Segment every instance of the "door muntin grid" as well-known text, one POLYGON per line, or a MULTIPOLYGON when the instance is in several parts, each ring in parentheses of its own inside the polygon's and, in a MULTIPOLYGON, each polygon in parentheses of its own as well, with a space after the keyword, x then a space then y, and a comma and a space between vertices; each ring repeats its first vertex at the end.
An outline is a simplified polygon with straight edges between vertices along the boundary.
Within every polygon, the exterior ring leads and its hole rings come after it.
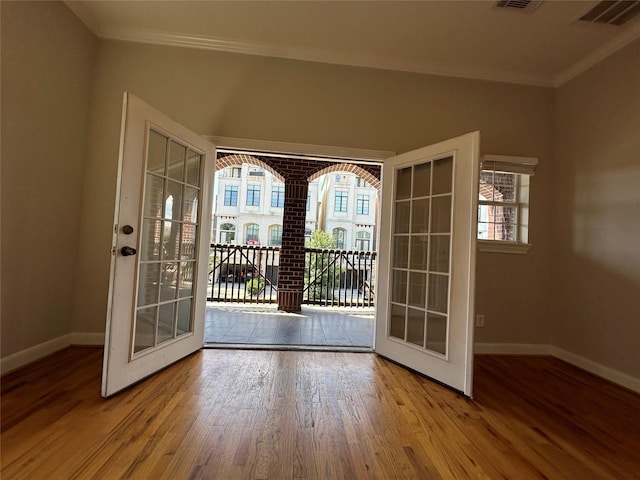
POLYGON ((387 327, 387 337, 431 354, 447 357, 448 348, 449 312, 451 265, 451 255, 453 188, 453 156, 447 156, 408 166, 396 168, 395 174, 392 241, 389 319, 387 327))
POLYGON ((197 237, 200 223, 200 213, 202 186, 203 153, 196 150, 158 128, 150 127, 147 131, 145 171, 143 191, 137 278, 137 296, 131 350, 133 356, 146 353, 156 347, 193 332, 193 319, 196 270, 197 237))

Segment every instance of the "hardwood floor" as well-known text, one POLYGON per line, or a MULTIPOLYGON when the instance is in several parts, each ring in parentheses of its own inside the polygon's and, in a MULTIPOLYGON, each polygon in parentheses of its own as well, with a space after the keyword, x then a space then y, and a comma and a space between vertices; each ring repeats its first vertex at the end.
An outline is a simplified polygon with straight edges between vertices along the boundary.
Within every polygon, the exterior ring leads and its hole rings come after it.
POLYGON ((640 479, 640 396, 551 358, 482 356, 476 358, 475 397, 472 401, 372 354, 285 351, 203 350, 107 401, 99 397, 102 350, 93 348, 70 348, 2 379, 1 479, 236 479, 541 479, 640 479))

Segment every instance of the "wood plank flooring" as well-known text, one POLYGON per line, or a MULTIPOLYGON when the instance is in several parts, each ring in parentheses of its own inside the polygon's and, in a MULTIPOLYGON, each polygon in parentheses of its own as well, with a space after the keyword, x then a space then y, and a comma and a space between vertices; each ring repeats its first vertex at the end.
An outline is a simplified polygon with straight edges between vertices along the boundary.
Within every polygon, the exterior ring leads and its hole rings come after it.
POLYGON ((73 347, 2 378, 1 459, 0 477, 4 480, 23 479, 377 479, 640 479, 640 396, 549 357, 477 356, 474 400, 470 400, 375 355, 338 352, 203 350, 109 400, 99 396, 102 349, 73 347))

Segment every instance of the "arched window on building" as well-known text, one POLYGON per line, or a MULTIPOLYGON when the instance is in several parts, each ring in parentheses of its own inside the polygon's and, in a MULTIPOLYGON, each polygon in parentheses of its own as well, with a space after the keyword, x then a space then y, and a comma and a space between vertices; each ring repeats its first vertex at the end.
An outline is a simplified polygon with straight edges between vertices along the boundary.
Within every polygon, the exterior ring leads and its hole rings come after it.
POLYGON ((259 245, 259 224, 247 224, 246 229, 245 244, 252 245, 259 245))
POLYGON ((335 241, 336 247, 340 249, 344 249, 346 244, 346 230, 343 228, 334 228, 332 232, 332 235, 335 241))
POLYGON ((357 250, 368 251, 370 250, 370 240, 371 234, 366 231, 358 231, 356 237, 355 246, 357 250))
POLYGON ((281 246, 282 242, 282 225, 273 225, 269 227, 269 246, 281 246))
POLYGON ((220 234, 219 239, 220 243, 231 244, 235 243, 235 225, 231 223, 225 223, 220 226, 220 234))

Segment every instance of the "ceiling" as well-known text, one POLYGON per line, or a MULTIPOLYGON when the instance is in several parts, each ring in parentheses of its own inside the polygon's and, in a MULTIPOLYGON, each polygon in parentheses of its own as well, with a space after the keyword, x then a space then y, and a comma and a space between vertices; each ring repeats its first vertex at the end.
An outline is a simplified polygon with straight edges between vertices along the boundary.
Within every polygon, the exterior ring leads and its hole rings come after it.
POLYGON ((516 8, 496 8, 496 0, 448 1, 187 1, 103 1, 99 0, 77 1, 68 0, 67 4, 97 35, 104 38, 322 62, 553 87, 560 85, 640 36, 640 15, 622 26, 588 23, 577 19, 599 2, 586 0, 543 0, 532 13, 516 8))

